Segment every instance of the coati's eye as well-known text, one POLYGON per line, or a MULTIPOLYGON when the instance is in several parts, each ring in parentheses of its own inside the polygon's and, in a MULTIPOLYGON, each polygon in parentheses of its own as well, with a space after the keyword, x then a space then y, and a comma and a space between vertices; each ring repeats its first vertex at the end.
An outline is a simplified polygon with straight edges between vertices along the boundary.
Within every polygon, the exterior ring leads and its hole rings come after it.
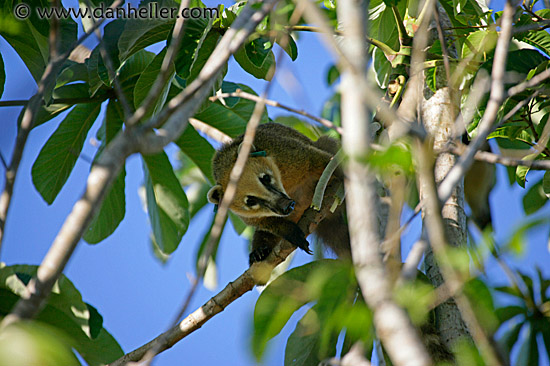
POLYGON ((251 207, 255 206, 259 204, 259 199, 257 197, 251 196, 247 196, 245 200, 245 204, 250 207, 251 207))
POLYGON ((266 186, 270 184, 271 184, 271 176, 268 174, 262 174, 259 179, 262 184, 266 186))

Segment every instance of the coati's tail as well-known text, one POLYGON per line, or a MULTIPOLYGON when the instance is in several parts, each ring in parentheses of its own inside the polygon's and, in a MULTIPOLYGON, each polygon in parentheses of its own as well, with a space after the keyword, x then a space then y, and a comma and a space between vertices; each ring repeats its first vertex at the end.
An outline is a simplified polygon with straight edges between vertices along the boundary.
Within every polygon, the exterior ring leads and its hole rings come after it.
POLYGON ((341 207, 337 209, 335 213, 326 217, 318 226, 315 233, 325 246, 330 248, 339 258, 351 258, 350 240, 348 228, 345 218, 345 210, 341 207))

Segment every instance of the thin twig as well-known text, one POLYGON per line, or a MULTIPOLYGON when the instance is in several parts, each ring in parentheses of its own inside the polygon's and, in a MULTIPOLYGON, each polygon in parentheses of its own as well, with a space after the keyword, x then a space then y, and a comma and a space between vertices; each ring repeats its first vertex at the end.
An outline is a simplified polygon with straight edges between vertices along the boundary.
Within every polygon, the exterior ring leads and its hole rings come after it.
MULTIPOLYGON (((267 99, 264 100, 265 104, 271 106, 283 109, 309 118, 319 123, 328 128, 332 129, 343 135, 343 129, 335 124, 329 120, 324 118, 317 117, 303 110, 296 109, 282 104, 276 101, 267 99)), ((239 89, 234 92, 228 93, 221 93, 214 96, 210 97, 210 101, 215 101, 224 98, 235 97, 239 97, 253 101, 257 102, 261 99, 259 96, 245 92, 239 89)))

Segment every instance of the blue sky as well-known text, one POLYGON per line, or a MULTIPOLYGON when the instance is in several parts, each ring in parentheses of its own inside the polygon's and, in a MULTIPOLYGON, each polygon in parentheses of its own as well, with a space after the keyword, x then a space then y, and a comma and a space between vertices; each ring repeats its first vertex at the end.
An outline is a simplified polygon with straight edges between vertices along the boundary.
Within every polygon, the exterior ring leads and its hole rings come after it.
MULTIPOLYGON (((153 256, 149 242, 149 224, 137 193, 143 181, 141 162, 139 156, 131 156, 127 163, 126 192, 126 217, 114 234, 96 246, 81 242, 64 272, 82 293, 83 299, 96 307, 104 318, 104 325, 115 337, 126 352, 142 345, 166 329, 179 309, 189 286, 186 273, 194 273, 195 251, 208 225, 207 217, 212 214, 211 206, 204 209, 194 221, 179 248, 166 265, 160 264, 153 256)), ((34 129, 30 135, 18 175, 13 203, 8 218, 1 259, 8 264, 39 264, 73 205, 82 193, 90 166, 88 161, 80 158, 67 183, 54 203, 49 207, 33 187, 30 174, 31 167, 41 148, 62 119, 64 115, 34 129)), ((162 366, 186 364, 195 365, 255 365, 249 349, 249 342, 254 304, 258 296, 257 290, 253 290, 229 306, 226 310, 209 321, 199 330, 156 359, 155 365, 162 366)), ((280 82, 276 82, 270 93, 270 98, 320 116, 322 105, 332 92, 325 82, 325 74, 332 62, 329 55, 314 34, 303 34, 298 44, 299 58, 294 63, 285 55, 278 61, 280 82), (298 83, 288 83, 293 76, 298 83)), ((499 166, 499 184, 490 198, 498 241, 502 241, 525 219, 521 202, 522 188, 508 186, 505 170, 499 166)), ((238 276, 247 268, 248 250, 246 241, 235 234, 229 225, 223 235, 218 256, 219 284, 223 286, 238 276)), ((4 40, 0 38, 0 51, 4 59, 7 77, 3 100, 28 99, 34 94, 36 87, 32 77, 16 54, 4 40)), ((516 266, 530 272, 536 263, 550 276, 548 245, 548 226, 530 233, 525 256, 518 258, 508 258, 516 266)), ((0 123, 0 150, 4 156, 10 156, 14 145, 17 117, 21 108, 2 108, 0 123)), ((286 327, 272 344, 263 365, 282 365, 286 339, 293 329, 292 325, 286 327)), ((226 80, 247 84, 260 93, 266 84, 249 76, 232 60, 226 80)), ((194 310, 216 293, 201 288, 191 305, 190 310, 194 310)), ((414 225, 403 238, 403 246, 408 247, 418 236, 418 225, 414 225)), ((504 275, 492 264, 489 268, 490 281, 504 283, 504 275)), ((97 149, 87 142, 83 150, 85 156, 92 157, 97 149)), ((295 263, 307 262, 311 258, 301 252, 296 256, 295 263)), ((270 117, 287 114, 281 110, 269 109, 270 117)), ((547 204, 541 213, 549 218, 550 210, 547 204)), ((205 1, 206 6, 215 6, 217 2, 205 1)), ((172 156, 176 150, 170 146, 167 150, 172 156)), ((527 185, 538 181, 532 176, 527 185)), ((95 127, 88 137, 95 136, 95 127)))

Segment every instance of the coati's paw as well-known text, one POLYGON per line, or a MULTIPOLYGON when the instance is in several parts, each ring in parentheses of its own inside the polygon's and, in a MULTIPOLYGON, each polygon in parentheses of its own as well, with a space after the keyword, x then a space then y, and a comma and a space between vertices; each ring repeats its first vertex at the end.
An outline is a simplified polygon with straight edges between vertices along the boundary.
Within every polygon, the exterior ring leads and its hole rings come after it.
POLYGON ((262 246, 255 249, 250 253, 249 258, 249 264, 250 266, 256 262, 260 262, 264 260, 268 257, 272 250, 272 248, 268 246, 262 246))

